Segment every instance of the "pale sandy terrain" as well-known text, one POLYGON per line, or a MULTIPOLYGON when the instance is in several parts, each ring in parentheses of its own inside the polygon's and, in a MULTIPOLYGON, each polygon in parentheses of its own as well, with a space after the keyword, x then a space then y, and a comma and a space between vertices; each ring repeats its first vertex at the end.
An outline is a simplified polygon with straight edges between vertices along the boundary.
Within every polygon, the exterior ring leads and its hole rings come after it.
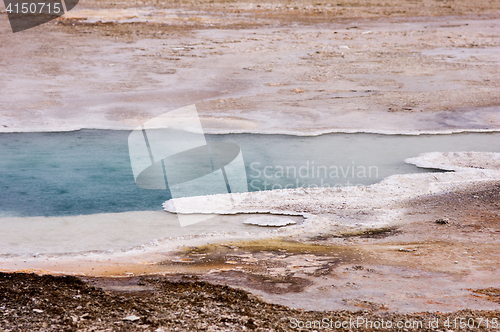
POLYGON ((500 26, 498 2, 456 2, 426 1, 421 4, 394 1, 381 5, 367 1, 363 5, 348 2, 324 3, 301 1, 284 4, 277 2, 195 2, 168 3, 122 2, 118 3, 84 0, 59 21, 15 34, 10 33, 7 20, 0 20, 0 73, 0 131, 52 131, 97 128, 130 129, 155 116, 196 102, 206 132, 286 133, 308 135, 330 132, 355 132, 406 133, 498 130, 500 126, 499 97, 500 26))

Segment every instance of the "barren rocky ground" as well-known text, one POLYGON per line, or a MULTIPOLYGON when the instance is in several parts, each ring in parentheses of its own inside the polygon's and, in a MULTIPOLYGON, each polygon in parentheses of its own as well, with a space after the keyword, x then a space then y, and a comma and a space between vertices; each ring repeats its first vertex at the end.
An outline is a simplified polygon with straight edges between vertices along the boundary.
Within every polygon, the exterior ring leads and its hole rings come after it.
MULTIPOLYGON (((466 310, 450 314, 424 313, 409 315, 389 313, 375 313, 369 309, 360 310, 354 313, 345 311, 319 312, 293 310, 283 306, 265 303, 243 291, 196 281, 172 282, 163 278, 153 277, 130 278, 114 280, 104 279, 86 279, 87 283, 74 277, 38 276, 31 274, 0 274, 0 294, 2 315, 0 320, 2 331, 211 331, 307 331, 312 329, 305 326, 316 322, 345 322, 345 330, 376 331, 381 329, 369 327, 366 322, 384 321, 385 326, 392 323, 395 331, 406 331, 410 330, 429 331, 438 330, 429 326, 429 322, 438 320, 443 327, 447 321, 452 326, 462 318, 477 326, 468 330, 497 331, 496 324, 492 323, 499 314, 494 312, 466 310), (416 328, 396 328, 398 322, 408 322, 416 328), (480 320, 484 327, 477 329, 480 320), (486 327, 486 319, 490 327, 486 327)), ((493 290, 484 290, 486 294, 493 290)))

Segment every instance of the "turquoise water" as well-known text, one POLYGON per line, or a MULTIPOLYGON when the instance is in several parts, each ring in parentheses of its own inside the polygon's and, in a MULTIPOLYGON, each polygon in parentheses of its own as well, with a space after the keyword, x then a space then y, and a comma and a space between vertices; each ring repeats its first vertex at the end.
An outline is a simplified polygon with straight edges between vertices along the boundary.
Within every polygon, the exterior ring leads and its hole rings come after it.
POLYGON ((165 198, 164 192, 141 189, 135 185, 128 155, 127 138, 128 132, 117 131, 84 130, 75 132, 49 133, 21 133, 0 135, 0 213, 11 216, 54 216, 88 214, 103 212, 117 212, 158 209, 165 198))
MULTIPOLYGON (((140 189, 135 183, 129 159, 127 141, 130 131, 90 130, 71 132, 49 133, 24 133, 0 134, 0 216, 63 216, 133 211, 160 210, 163 202, 170 198, 168 191, 140 189)), ((390 175, 428 171, 403 163, 404 158, 416 156, 423 152, 440 151, 485 151, 500 152, 500 133, 471 133, 467 134, 410 136, 363 134, 332 134, 315 137, 303 137, 280 135, 258 135, 248 134, 226 135, 206 135, 207 141, 224 141, 236 143, 240 146, 245 164, 249 191, 299 187, 365 185, 375 183, 390 175)))

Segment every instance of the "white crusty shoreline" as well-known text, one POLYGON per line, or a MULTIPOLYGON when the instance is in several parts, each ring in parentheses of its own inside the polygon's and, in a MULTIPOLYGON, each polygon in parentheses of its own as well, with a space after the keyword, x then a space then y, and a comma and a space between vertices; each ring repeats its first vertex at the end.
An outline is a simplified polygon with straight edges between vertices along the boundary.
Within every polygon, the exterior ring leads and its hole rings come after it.
POLYGON ((330 231, 338 226, 359 227, 382 227, 401 222, 404 211, 400 205, 406 201, 424 196, 464 189, 472 185, 500 180, 500 153, 474 152, 457 152, 453 153, 431 152, 404 161, 421 167, 447 170, 454 172, 408 174, 391 176, 378 183, 369 186, 334 188, 306 188, 265 191, 233 194, 237 205, 232 205, 225 195, 214 195, 182 198, 170 200, 163 204, 165 211, 188 214, 197 213, 237 214, 242 213, 266 213, 288 215, 300 215, 308 219, 301 225, 287 227, 285 232, 295 233, 296 232, 313 234, 330 231))
MULTIPOLYGON (((390 135, 418 136, 421 135, 446 135, 470 133, 493 133, 500 132, 500 128, 479 129, 475 128, 463 128, 435 130, 401 130, 395 129, 391 130, 373 129, 334 129, 316 130, 305 131, 295 130, 280 130, 273 129, 272 131, 248 130, 219 130, 221 129, 206 130, 205 134, 227 135, 234 134, 276 135, 283 135, 305 137, 312 137, 331 134, 367 134, 390 135)), ((89 126, 73 127, 69 126, 65 128, 47 126, 42 128, 38 127, 18 129, 19 128, 0 128, 0 134, 25 133, 59 133, 72 132, 84 130, 100 130, 123 131, 131 131, 136 127, 122 126, 89 126)))
POLYGON ((346 228, 359 229, 370 227, 379 228, 405 223, 405 202, 419 197, 466 189, 471 186, 500 180, 500 153, 476 152, 462 152, 452 153, 432 152, 404 160, 419 167, 445 170, 453 172, 392 175, 378 183, 368 186, 332 188, 303 188, 231 194, 239 204, 231 205, 227 195, 200 196, 169 200, 163 204, 165 211, 187 214, 220 214, 213 221, 209 220, 193 226, 179 228, 175 215, 157 211, 145 211, 61 217, 8 217, 0 218, 4 229, 5 251, 8 240, 31 236, 34 242, 24 250, 17 249, 11 254, 57 253, 80 254, 86 251, 109 255, 136 251, 174 250, 180 245, 231 240, 254 239, 304 234, 308 236, 339 231, 346 228), (286 227, 262 227, 269 216, 290 216, 286 227), (241 227, 256 217, 261 216, 260 226, 241 227), (294 224, 293 217, 303 217, 305 222, 294 224), (34 238, 43 231, 45 236, 37 242, 34 238), (51 243, 52 251, 44 251, 44 245, 51 243), (108 232, 102 234, 98 231, 104 224, 108 232), (225 223, 237 223, 229 230, 225 223), (133 237, 126 235, 129 230, 135 230, 133 237), (230 218, 220 224, 226 214, 230 218), (168 230, 173 227, 177 230, 173 232, 168 230), (111 247, 103 243, 114 243, 111 247), (79 239, 73 243, 71 238, 79 239), (117 230, 109 233, 110 228, 117 230))
POLYGON ((170 200, 163 204, 166 211, 184 213, 219 214, 210 228, 210 220, 196 225, 176 230, 177 235, 171 233, 170 228, 179 226, 174 215, 158 211, 146 211, 67 217, 0 218, 4 226, 10 225, 3 236, 14 240, 15 234, 27 236, 25 225, 34 235, 47 225, 51 225, 46 242, 52 244, 58 236, 57 229, 66 236, 57 241, 54 251, 43 251, 44 242, 32 243, 32 250, 16 250, 13 256, 39 253, 40 257, 56 254, 56 258, 65 253, 78 256, 84 254, 99 257, 116 257, 140 252, 173 251, 180 246, 207 243, 301 235, 312 236, 325 233, 333 233, 347 229, 381 228, 406 222, 404 203, 419 197, 460 190, 479 184, 486 184, 500 180, 500 153, 474 152, 461 152, 453 153, 431 152, 404 161, 422 167, 452 171, 444 173, 424 173, 393 175, 374 185, 355 187, 275 190, 235 194, 240 202, 237 206, 228 205, 227 195, 219 195, 192 197, 170 200), (284 216, 279 218, 291 218, 287 227, 271 227, 249 226, 242 228, 246 221, 261 215, 263 225, 268 215, 284 216), (89 247, 89 243, 107 243, 114 237, 126 236, 127 230, 140 227, 141 231, 121 245, 89 247), (107 228, 113 228, 121 231, 103 234, 88 240, 86 234, 98 229, 105 219, 107 228), (294 224, 292 218, 303 217, 305 222, 294 224), (228 229, 224 223, 235 223, 239 226, 228 229), (79 234, 77 241, 70 245, 71 238, 79 234), (225 215, 231 218, 221 224, 225 215))

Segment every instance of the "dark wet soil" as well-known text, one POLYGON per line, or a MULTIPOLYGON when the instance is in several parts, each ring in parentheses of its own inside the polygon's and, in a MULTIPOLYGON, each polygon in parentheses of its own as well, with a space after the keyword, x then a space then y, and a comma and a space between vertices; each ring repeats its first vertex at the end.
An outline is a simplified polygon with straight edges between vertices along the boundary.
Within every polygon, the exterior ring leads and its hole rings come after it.
MULTIPOLYGON (((451 323, 456 318, 475 319, 477 325, 480 319, 490 321, 490 327, 474 328, 475 331, 496 331, 491 323, 493 318, 500 317, 500 312, 472 311, 468 310, 448 314, 430 313, 421 313, 409 315, 386 313, 374 313, 370 308, 354 313, 345 311, 325 312, 294 310, 284 306, 265 303, 246 292, 223 285, 213 285, 205 282, 193 281, 189 278, 181 282, 169 281, 165 277, 97 278, 83 280, 72 276, 57 276, 26 274, 22 273, 12 274, 0 273, 0 326, 3 331, 92 331, 96 330, 119 331, 308 331, 306 323, 325 319, 329 322, 363 319, 373 321, 390 321, 395 325, 400 321, 422 322, 422 327, 411 330, 430 331, 428 321, 439 319, 441 325, 449 318, 451 323), (303 329, 295 327, 303 323, 303 329)), ((381 330, 362 325, 353 327, 342 330, 371 331, 381 330)), ((393 331, 404 331, 395 327, 393 331)), ((490 289, 489 294, 498 291, 490 289)))

